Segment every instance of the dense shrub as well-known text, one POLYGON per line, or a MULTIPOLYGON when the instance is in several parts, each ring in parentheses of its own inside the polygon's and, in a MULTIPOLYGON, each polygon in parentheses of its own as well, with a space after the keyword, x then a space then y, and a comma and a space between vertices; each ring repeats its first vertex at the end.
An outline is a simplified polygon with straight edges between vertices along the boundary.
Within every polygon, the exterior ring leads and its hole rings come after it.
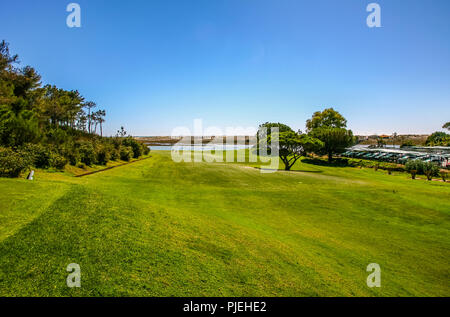
POLYGON ((122 146, 122 139, 118 137, 113 137, 111 140, 111 142, 115 149, 119 151, 120 149, 121 144, 122 146))
POLYGON ((344 167, 349 166, 349 159, 345 158, 336 158, 332 160, 334 161, 329 162, 328 160, 321 158, 316 157, 314 158, 303 158, 302 162, 310 164, 318 165, 323 166, 337 166, 344 167))
POLYGON ((131 147, 133 152, 133 158, 137 158, 141 156, 143 152, 142 143, 139 142, 131 137, 128 137, 124 139, 123 138, 122 145, 131 147))
POLYGON ((427 146, 450 146, 450 135, 444 132, 440 132, 440 131, 432 134, 427 138, 426 143, 427 146))
POLYGON ((130 160, 133 156, 133 151, 132 147, 128 146, 122 146, 120 149, 120 159, 124 161, 130 161, 130 160))
POLYGON ((423 172, 427 177, 428 180, 431 181, 433 176, 438 176, 439 174, 439 167, 436 165, 430 162, 428 162, 423 164, 423 172))
POLYGON ((419 174, 423 172, 423 162, 418 160, 408 160, 406 164, 405 165, 405 170, 411 174, 411 178, 415 180, 416 174, 419 174))
POLYGON ((54 127, 47 131, 46 138, 46 142, 54 144, 62 144, 66 143, 70 139, 67 131, 63 129, 58 127, 54 127))
POLYGON ((405 164, 405 168, 410 174, 411 172, 412 179, 415 179, 415 176, 419 174, 424 175, 426 175, 428 180, 432 180, 433 175, 434 176, 439 176, 439 167, 436 165, 430 162, 426 162, 426 163, 420 160, 410 160, 405 164))
MULTIPOLYGON (((35 115, 29 110, 23 110, 18 113, 14 111, 5 111, 7 108, 2 104, 2 115, 0 119, 0 144, 13 147, 22 145, 28 142, 38 141, 41 137, 38 121, 35 115)), ((25 107, 24 100, 20 98, 15 105, 17 112, 17 108, 25 107)), ((17 99, 13 98, 11 99, 15 100, 17 99)))
POLYGON ((96 156, 97 160, 97 164, 104 165, 106 165, 109 160, 110 160, 110 156, 109 149, 105 146, 101 146, 97 148, 96 156))
POLYGON ((66 154, 65 156, 66 156, 71 166, 76 166, 78 162, 80 162, 81 159, 78 150, 75 150, 71 152, 66 154))
POLYGON ((76 166, 77 164, 80 160, 80 155, 77 148, 76 147, 75 142, 71 141, 59 147, 59 154, 65 157, 72 166, 76 166))
POLYGON ((91 142, 85 142, 80 144, 79 149, 78 148, 80 155, 80 161, 88 166, 90 166, 95 163, 96 159, 94 147, 91 142))
POLYGON ((64 169, 64 168, 68 162, 67 158, 65 158, 65 157, 55 153, 53 153, 51 157, 50 164, 51 166, 56 168, 60 170, 64 169))
POLYGON ((143 149, 143 155, 148 155, 150 152, 150 148, 146 145, 142 143, 141 145, 143 149))
POLYGON ((51 151, 45 146, 41 144, 33 144, 29 143, 19 148, 19 152, 28 163, 33 166, 37 168, 48 168, 50 165, 51 155, 51 151))
POLYGON ((400 172, 404 172, 405 170, 403 166, 395 163, 385 162, 372 161, 359 159, 349 159, 348 161, 348 165, 354 167, 358 167, 358 166, 362 167, 379 169, 386 170, 393 172, 393 171, 400 172))
POLYGON ((113 148, 110 155, 110 159, 113 161, 117 161, 120 157, 120 151, 118 149, 114 148, 114 150, 113 148))
POLYGON ((4 148, 0 147, 0 177, 18 177, 25 170, 29 167, 29 162, 23 157, 21 153, 16 152, 9 148, 4 148))

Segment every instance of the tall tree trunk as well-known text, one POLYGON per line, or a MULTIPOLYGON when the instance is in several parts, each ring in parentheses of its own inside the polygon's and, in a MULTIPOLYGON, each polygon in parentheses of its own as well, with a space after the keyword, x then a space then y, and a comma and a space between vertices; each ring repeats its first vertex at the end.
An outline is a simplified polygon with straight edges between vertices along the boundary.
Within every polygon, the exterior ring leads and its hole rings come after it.
POLYGON ((102 124, 100 121, 100 126, 101 138, 102 136, 102 124))
POLYGON ((88 118, 88 133, 91 133, 91 114, 90 109, 89 107, 88 118))

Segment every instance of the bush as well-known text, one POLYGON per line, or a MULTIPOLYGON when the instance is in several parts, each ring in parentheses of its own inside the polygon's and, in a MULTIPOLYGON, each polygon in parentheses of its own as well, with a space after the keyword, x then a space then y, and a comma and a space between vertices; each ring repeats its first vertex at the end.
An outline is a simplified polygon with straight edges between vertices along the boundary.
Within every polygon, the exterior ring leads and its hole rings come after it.
POLYGON ((111 152, 110 159, 113 161, 117 161, 120 157, 120 152, 119 150, 114 148, 111 152))
POLYGON ((62 171, 68 162, 68 160, 63 156, 53 153, 55 154, 52 154, 50 165, 62 171))
POLYGON ((45 146, 41 144, 33 144, 29 143, 19 148, 19 152, 23 155, 23 157, 29 164, 29 165, 33 166, 37 168, 48 168, 51 163, 51 151, 45 146))
POLYGON ((439 167, 436 165, 430 162, 428 162, 423 164, 423 171, 429 181, 431 181, 433 176, 438 176, 439 174, 439 167))
POLYGON ((422 173, 423 171, 423 162, 419 160, 408 160, 405 166, 406 171, 410 173, 412 179, 415 179, 416 175, 422 173))
POLYGON ((82 169, 86 169, 87 165, 86 167, 86 164, 85 164, 81 162, 77 164, 77 167, 82 169))
POLYGON ((80 163, 80 155, 78 151, 76 150, 72 151, 74 152, 68 153, 67 152, 66 156, 71 166, 76 166, 79 161, 80 163))
POLYGON ((433 175, 434 176, 439 176, 439 167, 436 165, 430 162, 424 163, 423 161, 419 160, 410 160, 405 164, 405 168, 411 175, 413 180, 417 174, 426 175, 428 180, 432 180, 433 175))
POLYGON ((88 166, 92 165, 96 160, 96 158, 94 148, 92 144, 88 142, 84 143, 82 143, 79 148, 80 157, 80 161, 88 166))
POLYGON ((97 150, 96 157, 97 155, 97 164, 104 165, 108 164, 107 163, 110 159, 110 154, 106 146, 100 146, 97 150))
POLYGON ((74 142, 69 142, 60 147, 59 153, 66 158, 70 164, 70 165, 74 166, 78 165, 77 164, 80 160, 80 155, 77 148, 76 147, 74 142))
POLYGON ((143 150, 142 151, 144 155, 148 155, 150 153, 150 149, 149 146, 146 145, 142 143, 141 144, 143 150))
POLYGON ((9 148, 0 148, 0 177, 19 177, 21 173, 29 167, 29 162, 21 154, 16 152, 9 148))
POLYGON ((133 151, 132 147, 128 146, 122 146, 120 149, 120 159, 124 161, 130 161, 133 155, 133 151))
POLYGON ((450 135, 444 132, 436 132, 432 134, 427 138, 426 143, 427 146, 450 146, 450 135))
POLYGON ((391 171, 391 173, 395 171, 398 172, 404 172, 405 170, 403 166, 395 163, 385 162, 372 161, 359 159, 349 159, 348 161, 348 165, 354 167, 359 167, 357 166, 368 168, 373 168, 376 170, 380 169, 385 170, 391 171))
POLYGON ((349 166, 349 159, 347 158, 334 158, 332 162, 330 163, 327 159, 319 158, 306 158, 302 159, 302 162, 310 164, 318 165, 323 166, 328 166, 345 167, 349 166))
POLYGON ((47 132, 46 136, 46 140, 48 143, 57 144, 62 144, 66 143, 69 138, 68 132, 59 127, 54 127, 56 128, 52 128, 47 132))
POLYGON ((138 158, 142 155, 143 151, 142 147, 142 143, 139 142, 131 137, 127 137, 122 141, 122 145, 131 147, 132 149, 133 154, 133 158, 138 158))

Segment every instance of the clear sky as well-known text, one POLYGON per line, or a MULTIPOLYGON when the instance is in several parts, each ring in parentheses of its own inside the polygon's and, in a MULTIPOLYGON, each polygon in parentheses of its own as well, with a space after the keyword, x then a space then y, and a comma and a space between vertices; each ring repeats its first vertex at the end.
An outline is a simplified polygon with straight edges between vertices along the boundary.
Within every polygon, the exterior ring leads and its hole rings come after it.
POLYGON ((204 126, 237 126, 250 127, 266 121, 284 122, 295 129, 304 129, 305 121, 317 110, 332 106, 348 119, 348 125, 356 134, 391 133, 429 133, 440 129, 443 123, 450 120, 450 1, 446 0, 218 0, 77 0, 18 0, 0 2, 0 38, 9 41, 12 52, 19 54, 22 64, 34 66, 42 76, 44 83, 51 83, 66 89, 76 89, 89 100, 96 102, 107 111, 105 131, 112 135, 122 124, 132 135, 170 135, 174 127, 181 126, 192 128, 194 118, 202 118, 204 126), (66 7, 72 1, 81 5, 82 28, 67 28, 66 23, 66 7), (366 7, 371 1, 381 5, 381 28, 368 28, 366 7))

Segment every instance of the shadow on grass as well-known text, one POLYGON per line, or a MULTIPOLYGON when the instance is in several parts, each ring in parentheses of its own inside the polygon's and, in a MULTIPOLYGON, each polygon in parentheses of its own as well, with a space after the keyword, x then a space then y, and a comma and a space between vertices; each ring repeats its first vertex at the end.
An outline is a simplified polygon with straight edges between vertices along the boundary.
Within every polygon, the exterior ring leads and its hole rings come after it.
POLYGON ((351 166, 348 159, 346 158, 334 158, 330 164, 327 159, 317 158, 304 158, 303 160, 302 158, 302 163, 316 165, 320 166, 341 167, 346 167, 351 166))
POLYGON ((282 171, 293 172, 310 173, 323 173, 323 171, 319 171, 303 170, 293 170, 277 169, 273 169, 257 167, 254 167, 254 168, 259 170, 276 171, 282 171))

